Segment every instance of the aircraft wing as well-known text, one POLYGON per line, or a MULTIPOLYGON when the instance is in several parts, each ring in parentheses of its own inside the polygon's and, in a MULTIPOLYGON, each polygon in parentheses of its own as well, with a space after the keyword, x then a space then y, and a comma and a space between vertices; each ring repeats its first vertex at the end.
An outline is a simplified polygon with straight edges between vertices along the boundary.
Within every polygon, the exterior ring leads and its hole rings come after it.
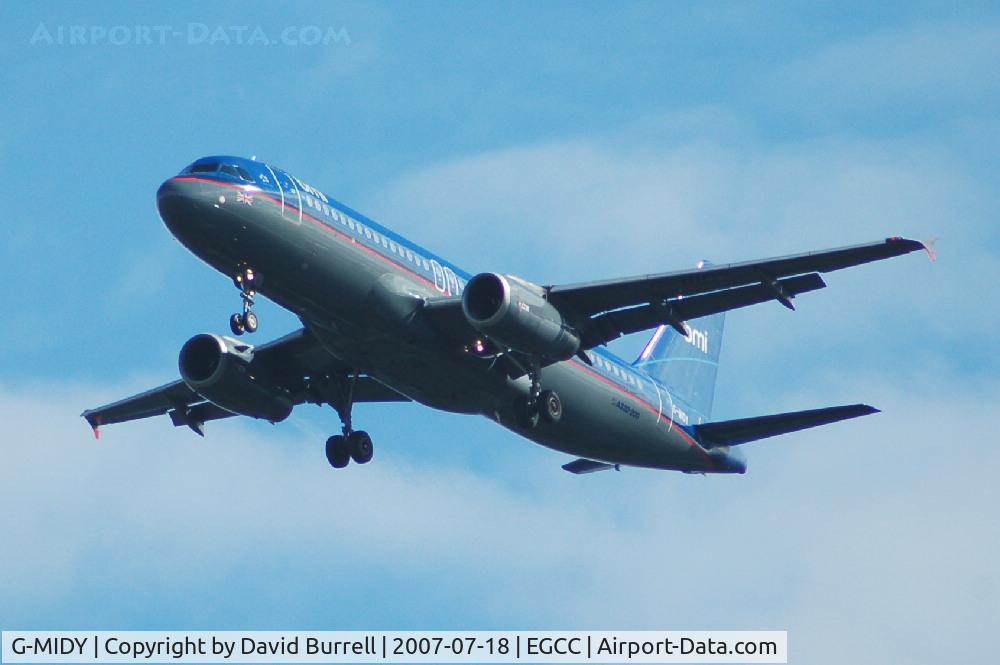
MULTIPOLYGON (((266 369, 268 377, 292 395, 294 404, 309 402, 321 403, 326 400, 323 391, 316 390, 312 381, 313 377, 334 375, 345 378, 350 370, 333 356, 304 328, 283 337, 255 348, 254 361, 266 369)), ((99 426, 168 414, 175 426, 187 425, 199 434, 203 434, 203 424, 208 421, 237 415, 205 400, 182 381, 178 380, 115 402, 81 413, 99 437, 99 426)), ((353 390, 353 402, 365 402, 410 401, 406 397, 368 376, 359 376, 353 390)))
MULTIPOLYGON (((581 351, 605 344, 621 336, 667 324, 686 336, 685 321, 772 300, 794 309, 792 299, 799 294, 824 288, 826 284, 819 274, 902 255, 921 249, 932 251, 926 243, 898 237, 891 237, 886 240, 840 248, 768 259, 611 280, 545 287, 548 299, 576 329, 581 337, 581 351)), ((463 315, 460 295, 425 300, 421 313, 441 335, 468 344, 478 335, 463 315)), ((523 375, 523 363, 508 363, 507 370, 512 377, 523 375)), ((580 352, 581 359, 590 362, 585 353, 580 352)))
POLYGON ((791 299, 797 294, 826 286, 818 274, 894 257, 929 247, 922 242, 896 237, 882 241, 796 255, 688 270, 593 282, 547 287, 549 301, 577 323, 587 348, 610 341, 620 335, 668 323, 684 334, 682 321, 773 299, 792 309, 791 299))

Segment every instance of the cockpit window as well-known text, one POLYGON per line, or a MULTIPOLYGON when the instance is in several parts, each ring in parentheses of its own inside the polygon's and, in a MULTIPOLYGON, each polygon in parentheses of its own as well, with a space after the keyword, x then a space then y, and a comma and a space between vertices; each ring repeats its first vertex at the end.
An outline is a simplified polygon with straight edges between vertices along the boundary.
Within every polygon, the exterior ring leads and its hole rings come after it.
POLYGON ((190 173, 211 173, 217 171, 219 168, 219 162, 202 162, 193 164, 190 168, 190 173))
POLYGON ((221 167, 221 171, 227 174, 241 179, 248 182, 253 182, 252 176, 243 168, 237 165, 223 164, 221 167))
POLYGON ((186 167, 181 171, 181 175, 194 174, 214 173, 220 171, 243 181, 252 183, 256 180, 246 169, 241 166, 232 164, 222 164, 217 161, 199 161, 193 163, 186 167))

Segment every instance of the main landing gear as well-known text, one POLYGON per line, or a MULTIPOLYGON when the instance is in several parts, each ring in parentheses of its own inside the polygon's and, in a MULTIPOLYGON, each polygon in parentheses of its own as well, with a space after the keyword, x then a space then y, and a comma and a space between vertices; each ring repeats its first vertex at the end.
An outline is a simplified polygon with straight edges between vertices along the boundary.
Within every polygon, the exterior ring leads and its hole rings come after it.
POLYGON ((519 398, 515 406, 519 425, 526 430, 536 428, 541 418, 550 423, 556 423, 561 419, 563 411, 560 396, 553 390, 541 390, 539 379, 540 366, 536 363, 528 371, 528 375, 531 381, 531 386, 527 396, 519 398))
POLYGON ((358 464, 367 464, 373 457, 373 442, 367 431, 353 431, 351 414, 353 403, 353 391, 358 375, 356 371, 348 379, 345 386, 343 381, 332 380, 330 386, 335 394, 330 395, 329 403, 334 407, 343 424, 342 430, 343 434, 329 437, 326 442, 326 457, 331 466, 335 468, 345 468, 352 459, 358 464))
POLYGON ((241 335, 245 332, 252 333, 256 332, 258 325, 257 315, 252 310, 258 282, 260 278, 250 266, 241 266, 240 271, 234 278, 234 283, 240 292, 243 303, 242 312, 233 314, 230 318, 230 327, 234 335, 241 335))
POLYGON ((338 469, 346 467, 352 459, 358 464, 365 464, 371 461, 373 454, 373 443, 368 433, 364 431, 353 431, 343 435, 335 435, 328 438, 326 444, 326 453, 327 459, 331 466, 338 469))

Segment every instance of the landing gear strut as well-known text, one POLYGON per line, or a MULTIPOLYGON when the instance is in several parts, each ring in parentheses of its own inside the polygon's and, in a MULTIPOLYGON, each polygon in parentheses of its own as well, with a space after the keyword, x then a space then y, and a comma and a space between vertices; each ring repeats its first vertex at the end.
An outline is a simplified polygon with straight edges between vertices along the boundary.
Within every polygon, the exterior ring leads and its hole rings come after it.
POLYGON ((230 326, 234 335, 241 335, 245 332, 251 333, 256 332, 258 325, 258 320, 256 315, 252 310, 259 277, 252 268, 244 265, 240 267, 240 272, 234 276, 234 283, 240 292, 243 303, 242 312, 233 314, 230 318, 230 326))
POLYGON ((352 459, 358 464, 367 464, 373 457, 373 444, 370 435, 364 431, 353 431, 352 424, 353 391, 359 374, 355 372, 345 381, 332 377, 327 387, 327 399, 337 412, 342 422, 342 434, 329 437, 326 443, 326 457, 333 468, 345 468, 352 459))
POLYGON ((515 405, 519 424, 523 429, 532 429, 538 425, 540 419, 544 418, 547 422, 554 423, 558 422, 562 415, 562 404, 557 392, 550 390, 541 391, 539 378, 540 366, 536 361, 527 371, 531 384, 528 395, 519 399, 515 405))

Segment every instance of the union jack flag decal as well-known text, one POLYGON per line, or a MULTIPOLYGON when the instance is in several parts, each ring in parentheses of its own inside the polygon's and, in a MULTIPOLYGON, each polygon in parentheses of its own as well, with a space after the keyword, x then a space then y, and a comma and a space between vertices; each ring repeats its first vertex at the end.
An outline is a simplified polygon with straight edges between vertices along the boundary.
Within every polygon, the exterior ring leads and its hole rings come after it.
POLYGON ((253 195, 247 192, 239 191, 237 194, 237 202, 244 203, 247 205, 252 205, 253 201, 253 195))

